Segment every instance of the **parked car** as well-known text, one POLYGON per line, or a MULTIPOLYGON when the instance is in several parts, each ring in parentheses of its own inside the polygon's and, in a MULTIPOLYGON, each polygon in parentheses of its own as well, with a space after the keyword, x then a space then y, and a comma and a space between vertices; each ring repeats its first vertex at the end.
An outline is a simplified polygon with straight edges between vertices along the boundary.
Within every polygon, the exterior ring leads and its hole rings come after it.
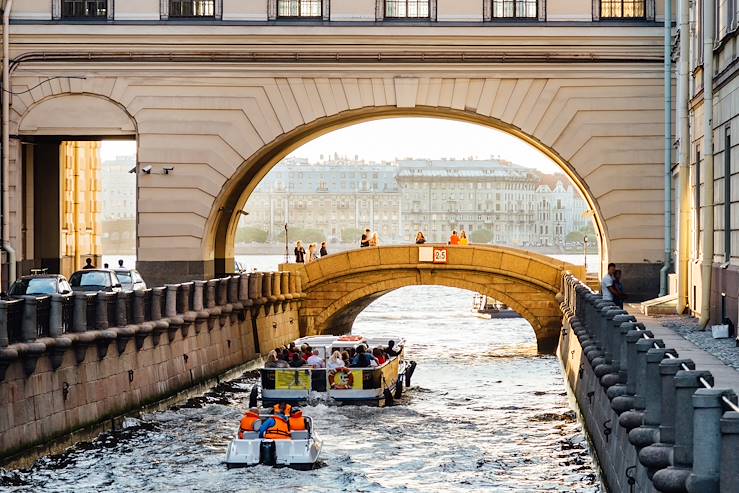
POLYGON ((78 292, 96 292, 100 291, 111 292, 118 292, 122 290, 122 285, 114 270, 106 269, 87 269, 75 272, 70 278, 69 282, 73 291, 78 292))
POLYGON ((25 295, 37 295, 41 296, 55 294, 72 294, 72 288, 64 275, 54 274, 35 274, 19 277, 10 287, 7 293, 7 298, 18 298, 25 295))
POLYGON ((147 286, 140 273, 136 269, 113 269, 121 283, 123 290, 128 291, 147 290, 147 286))

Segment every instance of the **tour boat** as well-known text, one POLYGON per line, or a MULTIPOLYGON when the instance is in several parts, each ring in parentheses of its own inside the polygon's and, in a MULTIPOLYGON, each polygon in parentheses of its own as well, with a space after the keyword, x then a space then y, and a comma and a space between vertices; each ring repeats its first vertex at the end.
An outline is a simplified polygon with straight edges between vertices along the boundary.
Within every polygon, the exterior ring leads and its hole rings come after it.
MULTIPOLYGON (((336 369, 303 367, 293 368, 264 368, 260 369, 261 399, 264 406, 285 402, 292 403, 319 400, 329 400, 343 404, 365 404, 381 406, 389 405, 397 398, 401 397, 404 385, 408 387, 416 366, 416 362, 404 360, 405 341, 402 337, 392 336, 367 338, 355 335, 335 336, 326 335, 304 337, 294 341, 297 348, 304 344, 319 351, 319 355, 326 363, 334 351, 343 351, 363 345, 370 351, 376 347, 386 348, 389 341, 393 340, 396 344, 395 348, 401 354, 390 358, 380 366, 365 368, 340 368, 336 369)), ((259 391, 256 386, 252 389, 251 404, 256 405, 259 391)))
POLYGON ((473 301, 473 312, 475 312, 478 317, 487 319, 510 318, 520 318, 520 315, 506 305, 482 294, 475 294, 473 301))
MULTIPOLYGON (((314 429, 311 418, 306 416, 308 424, 306 431, 291 431, 291 438, 276 440, 259 438, 258 433, 253 431, 243 433, 243 438, 236 437, 229 444, 226 455, 226 464, 228 469, 240 467, 246 467, 260 464, 272 466, 306 470, 314 468, 318 460, 322 445, 322 441, 314 429)), ((269 419, 271 415, 259 415, 262 420, 269 419)))

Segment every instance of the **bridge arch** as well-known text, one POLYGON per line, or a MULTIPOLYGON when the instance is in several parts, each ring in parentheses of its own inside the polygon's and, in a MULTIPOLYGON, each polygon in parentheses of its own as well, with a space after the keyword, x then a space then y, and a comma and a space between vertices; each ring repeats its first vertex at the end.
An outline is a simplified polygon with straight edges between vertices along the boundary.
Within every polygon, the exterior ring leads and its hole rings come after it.
POLYGON ((562 273, 569 271, 582 275, 581 268, 541 255, 513 248, 478 245, 447 247, 448 261, 445 265, 419 261, 421 249, 434 247, 410 245, 360 249, 328 256, 307 265, 283 264, 280 269, 299 272, 303 276, 305 297, 301 304, 301 329, 305 334, 344 333, 349 331, 356 316, 377 298, 396 289, 413 285, 436 285, 459 288, 482 293, 506 303, 533 326, 540 352, 551 352, 556 345, 561 325, 561 316, 557 296, 560 291, 562 273))
POLYGON ((404 107, 398 106, 370 106, 345 111, 313 120, 281 135, 265 145, 241 164, 226 183, 213 205, 209 214, 204 242, 207 248, 212 247, 216 262, 215 270, 229 271, 232 267, 236 232, 243 208, 252 192, 272 168, 293 151, 308 142, 338 129, 373 120, 408 117, 420 117, 452 120, 471 123, 502 131, 519 138, 545 154, 566 174, 586 202, 593 216, 600 256, 605 261, 608 257, 608 240, 607 225, 596 198, 576 168, 565 159, 551 146, 546 145, 537 137, 514 125, 497 118, 470 111, 440 106, 431 107, 427 106, 404 107))

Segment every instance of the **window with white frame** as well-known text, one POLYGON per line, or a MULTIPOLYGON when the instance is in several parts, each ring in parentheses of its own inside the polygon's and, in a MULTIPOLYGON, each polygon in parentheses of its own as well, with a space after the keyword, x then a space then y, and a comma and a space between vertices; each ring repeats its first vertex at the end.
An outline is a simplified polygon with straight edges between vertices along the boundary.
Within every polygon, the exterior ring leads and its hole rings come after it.
POLYGON ((647 19, 647 0, 600 0, 600 8, 599 15, 600 19, 647 19))
POLYGON ((387 19, 427 19, 431 18, 431 6, 432 0, 385 0, 383 16, 387 19))
POLYGON ((277 17, 308 18, 322 17, 322 0, 277 0, 277 17))
POLYGON ((52 18, 56 20, 65 19, 75 19, 104 20, 113 18, 113 0, 52 0, 52 18))

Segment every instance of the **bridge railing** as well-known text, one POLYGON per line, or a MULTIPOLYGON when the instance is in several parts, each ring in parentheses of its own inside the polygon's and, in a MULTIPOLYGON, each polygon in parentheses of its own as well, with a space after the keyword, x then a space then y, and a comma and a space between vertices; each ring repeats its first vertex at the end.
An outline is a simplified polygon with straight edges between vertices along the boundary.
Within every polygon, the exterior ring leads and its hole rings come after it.
POLYGON ((120 354, 124 352, 129 341, 135 339, 136 349, 140 350, 148 336, 154 345, 160 344, 161 335, 166 333, 171 343, 179 330, 185 338, 192 326, 198 334, 204 326, 209 330, 222 327, 230 320, 234 322, 256 315, 260 307, 275 306, 274 311, 284 311, 289 303, 304 297, 299 272, 254 272, 207 280, 199 280, 138 291, 85 293, 81 292, 67 295, 29 296, 11 300, 0 300, 0 381, 4 380, 7 367, 16 360, 21 360, 27 377, 35 371, 37 360, 45 354, 50 357, 53 369, 59 368, 66 349, 74 349, 79 364, 84 360, 87 346, 97 345, 100 357, 104 356, 110 343, 115 340, 120 354))
MULTIPOLYGON (((583 365, 588 364, 603 389, 603 394, 618 417, 618 425, 628 430, 628 440, 636 447, 641 465, 646 468, 655 488, 660 491, 719 492, 737 491, 739 476, 739 407, 733 390, 714 388, 712 372, 698 369, 692 360, 680 357, 677 351, 658 338, 634 317, 593 291, 570 273, 562 278, 562 309, 564 316, 563 338, 576 336, 583 352, 583 365)), ((629 478, 629 470, 621 472, 629 478)), ((583 378, 583 366, 578 377, 583 378)))

